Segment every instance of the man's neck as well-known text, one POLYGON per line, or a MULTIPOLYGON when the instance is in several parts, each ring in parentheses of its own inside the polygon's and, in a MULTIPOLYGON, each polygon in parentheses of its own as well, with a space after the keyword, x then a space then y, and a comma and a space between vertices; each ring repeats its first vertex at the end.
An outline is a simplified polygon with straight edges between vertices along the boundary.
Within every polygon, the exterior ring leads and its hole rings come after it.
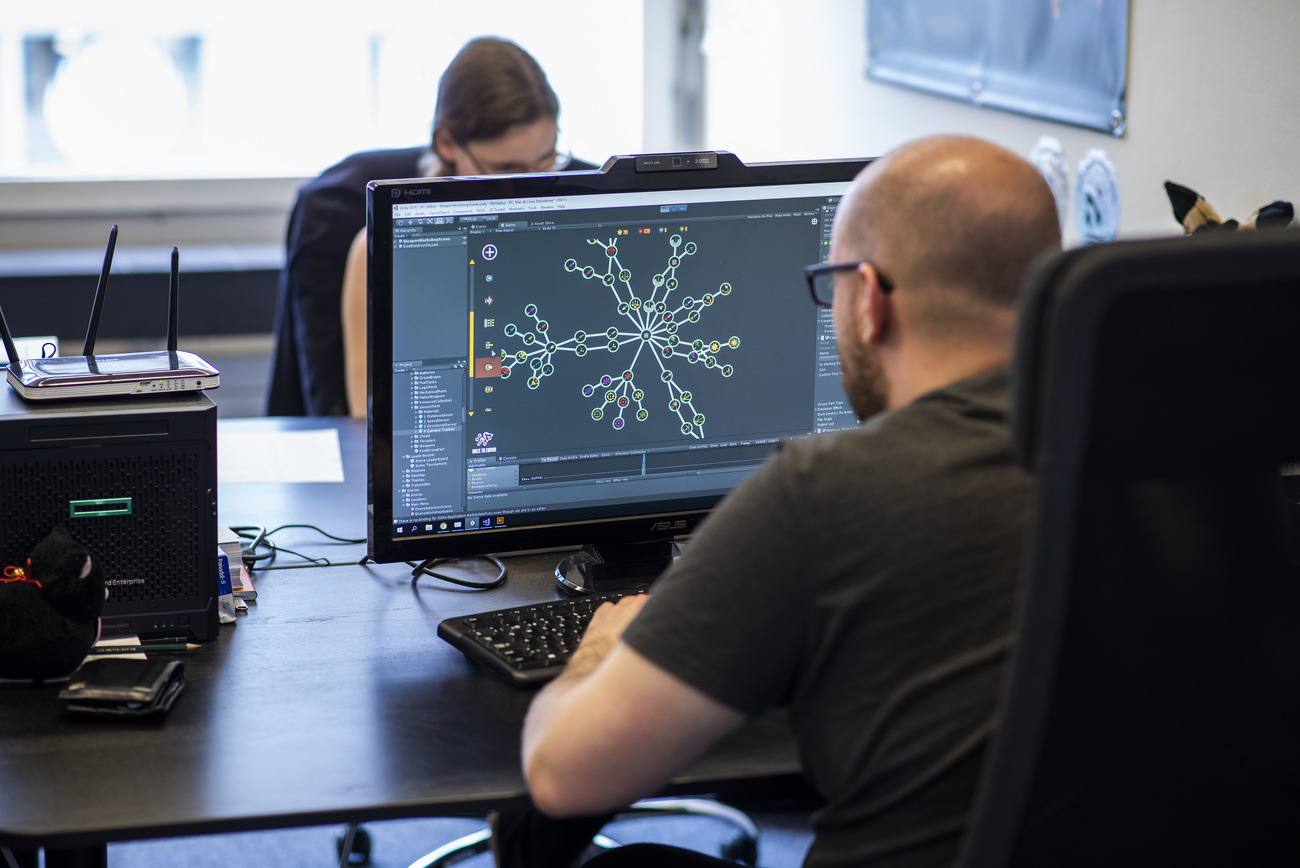
POLYGON ((959 348, 914 345, 907 350, 906 358, 882 359, 889 384, 888 408, 893 409, 907 405, 922 395, 985 371, 1008 364, 1011 358, 1007 345, 1000 343, 980 343, 959 348))

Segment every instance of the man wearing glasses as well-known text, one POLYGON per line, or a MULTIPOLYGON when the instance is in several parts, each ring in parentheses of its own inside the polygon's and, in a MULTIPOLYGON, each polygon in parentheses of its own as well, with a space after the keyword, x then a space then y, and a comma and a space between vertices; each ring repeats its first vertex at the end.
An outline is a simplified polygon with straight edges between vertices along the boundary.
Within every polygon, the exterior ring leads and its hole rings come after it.
MULTIPOLYGON (((535 697, 525 726, 522 759, 536 806, 551 817, 583 817, 606 812, 658 791, 673 774, 745 720, 773 704, 788 703, 806 774, 826 803, 813 817, 815 837, 806 865, 937 865, 954 863, 994 717, 1031 484, 1008 456, 1007 391, 1017 295, 1025 268, 1036 255, 1061 245, 1055 205, 1047 185, 1031 165, 1003 148, 972 138, 938 137, 907 144, 867 167, 838 206, 828 263, 806 269, 814 302, 832 308, 846 393, 863 423, 858 429, 788 443, 717 508, 652 594, 602 606, 565 672, 535 697)), ((645 858, 659 864, 712 864, 708 857, 647 845, 604 853, 597 860, 645 858)), ((506 856, 537 844, 536 819, 497 844, 506 856)))

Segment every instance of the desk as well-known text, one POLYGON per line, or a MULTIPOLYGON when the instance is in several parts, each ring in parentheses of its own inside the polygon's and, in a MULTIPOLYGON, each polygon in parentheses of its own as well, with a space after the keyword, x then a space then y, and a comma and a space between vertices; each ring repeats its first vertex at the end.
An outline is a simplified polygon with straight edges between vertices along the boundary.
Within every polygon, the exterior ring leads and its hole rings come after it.
MULTIPOLYGON (((460 590, 426 578, 413 585, 405 564, 280 570, 258 573, 259 600, 214 642, 184 656, 188 684, 166 721, 155 724, 70 720, 56 699, 57 687, 0 690, 0 843, 23 848, 46 846, 47 865, 102 865, 107 841, 423 816, 480 815, 493 808, 524 804, 527 797, 518 761, 519 729, 532 693, 509 687, 435 636, 436 624, 447 617, 556 597, 552 573, 558 554, 509 558, 509 582, 491 593, 460 590)), ((365 535, 365 427, 360 420, 222 420, 219 431, 338 426, 344 455, 346 482, 293 485, 232 484, 219 490, 219 512, 227 524, 313 522, 338 535, 365 535)), ((717 792, 790 781, 800 767, 783 715, 773 713, 748 724, 673 780, 671 792, 717 792)), ((365 549, 313 544, 310 552, 356 560, 365 549)))

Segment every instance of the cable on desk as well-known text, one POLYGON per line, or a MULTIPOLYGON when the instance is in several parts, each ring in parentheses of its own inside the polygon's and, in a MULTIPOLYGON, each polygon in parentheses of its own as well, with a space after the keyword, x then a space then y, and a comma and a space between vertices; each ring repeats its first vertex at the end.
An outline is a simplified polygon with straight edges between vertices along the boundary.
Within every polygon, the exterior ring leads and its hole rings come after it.
POLYGON ((428 559, 419 563, 406 560, 407 565, 412 567, 412 583, 417 582, 421 575, 425 575, 460 586, 476 590, 490 590, 501 586, 506 582, 507 568, 501 560, 491 555, 476 555, 459 558, 452 557, 428 559), (484 582, 469 580, 435 571, 433 567, 455 561, 477 559, 489 561, 498 568, 498 574, 494 579, 484 582))
POLYGON ((327 558, 316 558, 275 544, 270 538, 275 534, 285 529, 298 528, 312 530, 330 539, 343 544, 357 544, 366 542, 366 539, 346 538, 334 535, 314 525, 304 524, 285 524, 269 530, 262 526, 232 526, 230 529, 243 540, 251 540, 250 544, 242 547, 242 560, 249 570, 259 570, 301 568, 308 566, 322 567, 340 565, 351 565, 356 562, 349 561, 341 564, 332 562, 327 558), (282 552, 307 561, 307 565, 300 564, 281 566, 272 566, 277 554, 282 552))

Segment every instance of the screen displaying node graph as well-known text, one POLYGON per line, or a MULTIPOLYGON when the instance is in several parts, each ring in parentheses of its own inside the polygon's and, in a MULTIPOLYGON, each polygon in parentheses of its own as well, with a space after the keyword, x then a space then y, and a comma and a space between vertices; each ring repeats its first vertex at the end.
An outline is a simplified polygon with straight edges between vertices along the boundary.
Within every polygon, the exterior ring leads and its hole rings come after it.
POLYGON ((801 267, 817 257, 819 231, 807 214, 766 219, 679 221, 472 237, 471 248, 481 254, 475 264, 475 403, 492 407, 493 438, 509 437, 528 451, 613 446, 686 445, 743 438, 788 436, 811 430, 817 313, 802 285, 801 267))

